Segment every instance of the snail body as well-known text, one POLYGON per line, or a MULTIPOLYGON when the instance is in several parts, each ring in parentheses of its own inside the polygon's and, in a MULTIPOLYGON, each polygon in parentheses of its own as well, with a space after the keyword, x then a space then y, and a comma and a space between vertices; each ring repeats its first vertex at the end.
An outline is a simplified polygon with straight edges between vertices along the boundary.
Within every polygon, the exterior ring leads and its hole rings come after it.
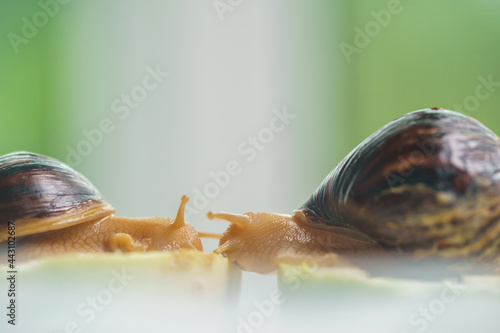
POLYGON ((115 210, 103 197, 87 178, 65 164, 49 157, 27 152, 16 152, 0 157, 0 243, 15 237, 18 259, 25 260, 48 255, 79 252, 97 252, 164 251, 191 248, 202 250, 201 242, 195 229, 184 221, 184 208, 188 198, 183 196, 176 220, 160 217, 138 218, 119 217, 115 215, 115 210))
POLYGON ((403 255, 414 259, 435 258, 452 262, 481 261, 494 270, 500 268, 500 140, 494 133, 477 121, 456 112, 436 108, 411 112, 387 124, 367 138, 342 160, 304 204, 291 215, 281 215, 269 213, 248 213, 240 215, 209 212, 209 218, 221 218, 233 222, 222 236, 220 246, 216 251, 239 263, 246 269, 267 273, 275 268, 283 254, 320 254, 331 253, 384 256, 403 255))

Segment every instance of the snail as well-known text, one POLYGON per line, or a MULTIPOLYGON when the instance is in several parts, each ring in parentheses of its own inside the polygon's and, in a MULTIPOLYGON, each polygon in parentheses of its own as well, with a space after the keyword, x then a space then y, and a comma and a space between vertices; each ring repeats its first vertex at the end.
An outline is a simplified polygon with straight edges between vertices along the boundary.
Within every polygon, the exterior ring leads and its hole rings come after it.
POLYGON ((235 262, 244 269, 267 274, 276 269, 283 255, 319 255, 331 253, 354 256, 408 258, 413 262, 421 262, 431 258, 457 268, 480 262, 490 271, 499 272, 500 262, 500 140, 493 132, 476 120, 456 112, 439 108, 433 108, 411 112, 390 122, 375 132, 350 152, 326 178, 304 204, 290 215, 250 212, 243 214, 233 214, 221 212, 207 212, 208 219, 221 219, 232 222, 222 235, 216 252, 235 262))
POLYGON ((175 219, 159 217, 137 218, 119 217, 115 215, 115 210, 103 197, 87 178, 65 164, 52 158, 28 152, 16 152, 0 157, 0 244, 4 242, 15 243, 17 260, 26 260, 40 257, 65 253, 86 252, 123 252, 166 251, 184 249, 194 249, 202 251, 202 245, 197 231, 190 225, 184 221, 184 209, 189 197, 183 196, 175 219))

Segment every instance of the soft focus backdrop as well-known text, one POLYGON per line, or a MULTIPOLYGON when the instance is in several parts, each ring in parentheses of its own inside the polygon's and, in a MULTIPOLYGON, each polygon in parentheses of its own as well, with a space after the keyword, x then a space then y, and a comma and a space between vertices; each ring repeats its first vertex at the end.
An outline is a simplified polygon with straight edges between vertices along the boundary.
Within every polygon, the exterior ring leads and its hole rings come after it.
MULTIPOLYGON (((228 224, 206 220, 206 210, 291 212, 302 204, 326 175, 351 149, 383 124, 410 111, 435 106, 457 110, 476 118, 500 134, 500 2, 496 0, 459 2, 448 0, 380 0, 374 1, 266 0, 131 1, 1 0, 0 8, 0 154, 23 150, 46 154, 66 162, 87 176, 122 216, 173 216, 184 193, 191 197, 188 220, 199 230, 222 232, 228 224)), ((206 240, 206 250, 215 249, 216 241, 206 240)))
POLYGON ((42 1, 1 1, 0 6, 0 67, 0 153, 25 149, 49 155, 67 162, 89 177, 121 214, 133 216, 152 215, 174 215, 181 195, 188 194, 192 197, 190 221, 200 229, 222 231, 226 225, 207 221, 204 214, 209 209, 221 209, 239 212, 268 210, 288 213, 299 206, 346 153, 381 125, 409 111, 436 106, 458 110, 477 118, 498 133, 500 129, 500 19, 500 2, 486 0, 457 4, 450 1, 180 1, 42 1))

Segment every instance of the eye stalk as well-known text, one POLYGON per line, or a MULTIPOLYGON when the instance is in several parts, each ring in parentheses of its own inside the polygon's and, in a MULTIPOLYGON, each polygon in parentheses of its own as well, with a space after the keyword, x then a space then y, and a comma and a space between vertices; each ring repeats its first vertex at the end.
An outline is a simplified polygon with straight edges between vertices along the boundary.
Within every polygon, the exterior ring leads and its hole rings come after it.
POLYGON ((228 221, 237 225, 242 226, 249 224, 251 222, 250 217, 244 214, 235 214, 223 212, 214 212, 210 211, 208 212, 207 213, 207 218, 212 219, 220 219, 228 221))
POLYGON ((172 224, 173 227, 182 227, 187 225, 184 219, 184 213, 186 204, 189 200, 189 197, 185 195, 184 194, 181 198, 181 203, 178 210, 177 214, 172 224))

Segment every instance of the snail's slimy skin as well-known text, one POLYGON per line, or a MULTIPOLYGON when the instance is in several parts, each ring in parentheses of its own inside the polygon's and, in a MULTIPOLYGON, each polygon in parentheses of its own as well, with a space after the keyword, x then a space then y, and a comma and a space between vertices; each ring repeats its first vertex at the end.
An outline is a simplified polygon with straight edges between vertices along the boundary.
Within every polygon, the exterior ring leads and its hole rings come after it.
POLYGON ((88 223, 76 225, 72 227, 29 236, 23 239, 21 245, 18 249, 18 255, 21 260, 29 260, 41 257, 70 253, 126 252, 165 251, 173 251, 183 249, 196 249, 202 251, 201 242, 195 229, 189 225, 177 227, 171 225, 172 219, 158 217, 135 219, 117 217, 95 223, 88 223))
POLYGON ((188 198, 184 196, 180 205, 178 214, 175 220, 161 217, 135 218, 118 217, 113 215, 97 222, 89 222, 77 224, 67 228, 63 228, 42 233, 38 233, 24 237, 21 241, 17 250, 19 260, 28 260, 46 256, 70 253, 126 252, 165 251, 173 251, 183 249, 196 249, 202 251, 202 245, 197 231, 184 221, 184 209, 188 198))
POLYGON ((336 228, 335 232, 327 232, 323 230, 308 226, 305 215, 300 211, 296 211, 293 216, 269 213, 255 213, 251 212, 240 215, 218 212, 209 212, 207 217, 227 220, 232 222, 220 239, 220 246, 215 252, 221 254, 237 264, 243 269, 260 273, 269 273, 275 270, 283 257, 302 256, 318 257, 326 254, 333 253, 349 255, 365 255, 388 256, 387 252, 383 251, 377 244, 355 231, 344 228, 336 228))

